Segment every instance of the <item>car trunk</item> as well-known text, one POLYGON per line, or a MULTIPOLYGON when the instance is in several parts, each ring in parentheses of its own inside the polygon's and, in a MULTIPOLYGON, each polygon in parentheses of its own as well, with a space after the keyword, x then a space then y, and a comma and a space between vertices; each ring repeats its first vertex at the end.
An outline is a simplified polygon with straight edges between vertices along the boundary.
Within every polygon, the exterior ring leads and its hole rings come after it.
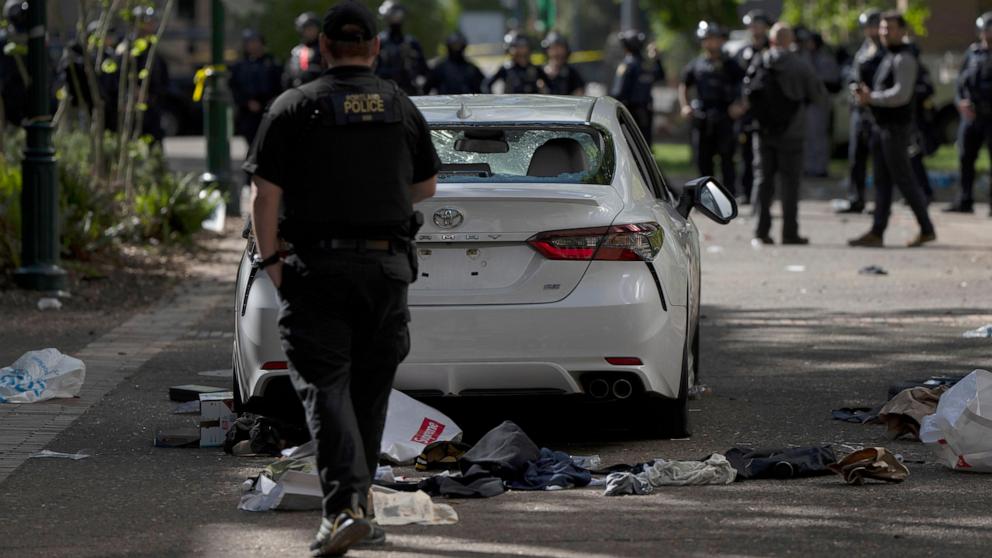
POLYGON ((549 261, 525 242, 536 233, 555 230, 609 226, 624 206, 613 186, 592 185, 534 184, 464 185, 442 184, 435 197, 418 205, 425 218, 425 225, 417 236, 420 267, 418 281, 411 286, 409 302, 413 305, 474 305, 550 303, 562 300, 576 287, 589 265, 589 261, 549 261))

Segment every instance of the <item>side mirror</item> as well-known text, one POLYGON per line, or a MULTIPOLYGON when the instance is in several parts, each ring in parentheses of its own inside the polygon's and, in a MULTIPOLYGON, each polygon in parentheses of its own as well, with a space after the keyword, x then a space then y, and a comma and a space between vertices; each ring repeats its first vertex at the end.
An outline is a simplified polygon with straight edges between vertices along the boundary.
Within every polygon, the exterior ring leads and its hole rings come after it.
POLYGON ((716 222, 725 225, 734 219, 738 214, 736 199, 722 186, 718 180, 710 176, 705 176, 686 182, 683 194, 679 201, 678 212, 687 218, 692 208, 696 208, 705 215, 716 222))

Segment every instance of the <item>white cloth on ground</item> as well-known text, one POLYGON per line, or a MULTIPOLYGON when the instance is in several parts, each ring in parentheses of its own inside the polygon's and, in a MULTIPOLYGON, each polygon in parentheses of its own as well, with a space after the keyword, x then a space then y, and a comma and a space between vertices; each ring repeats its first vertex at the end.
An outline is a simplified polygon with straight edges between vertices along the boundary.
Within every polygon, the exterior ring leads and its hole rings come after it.
POLYGON ((612 473, 607 478, 607 487, 604 493, 607 497, 628 494, 649 494, 656 488, 664 486, 706 485, 713 484, 732 484, 736 477, 736 471, 723 455, 714 453, 704 461, 671 461, 660 459, 646 465, 641 473, 612 473))

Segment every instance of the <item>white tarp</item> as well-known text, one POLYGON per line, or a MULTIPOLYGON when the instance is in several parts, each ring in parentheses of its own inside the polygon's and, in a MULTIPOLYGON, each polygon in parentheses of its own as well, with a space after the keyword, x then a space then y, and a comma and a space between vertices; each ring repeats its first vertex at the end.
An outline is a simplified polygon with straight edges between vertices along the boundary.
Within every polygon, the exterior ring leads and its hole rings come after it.
POLYGON ((398 465, 411 465, 429 444, 440 441, 460 441, 463 431, 448 417, 435 409, 416 400, 394 389, 390 396, 386 421, 380 451, 380 458, 398 465))
POLYGON ((85 378, 85 364, 80 360, 60 353, 56 348, 26 352, 10 366, 0 369, 0 403, 29 403, 56 398, 70 398, 78 396, 85 378))
POLYGON ((976 369, 942 395, 935 414, 924 417, 921 424, 920 439, 930 445, 943 463, 951 469, 974 472, 992 472, 992 372, 976 369))

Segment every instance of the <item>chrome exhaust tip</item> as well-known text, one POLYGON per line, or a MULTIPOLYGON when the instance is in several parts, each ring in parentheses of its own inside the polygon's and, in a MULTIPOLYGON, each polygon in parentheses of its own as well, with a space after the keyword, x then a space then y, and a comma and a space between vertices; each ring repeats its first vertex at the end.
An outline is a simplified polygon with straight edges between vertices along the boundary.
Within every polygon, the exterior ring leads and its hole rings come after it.
POLYGON ((614 380, 612 387, 612 393, 615 398, 619 400, 629 399, 633 395, 634 389, 633 385, 629 380, 623 379, 614 380))
POLYGON ((590 396, 596 399, 604 399, 610 395, 610 385, 604 378, 595 378, 588 383, 587 391, 590 396))

